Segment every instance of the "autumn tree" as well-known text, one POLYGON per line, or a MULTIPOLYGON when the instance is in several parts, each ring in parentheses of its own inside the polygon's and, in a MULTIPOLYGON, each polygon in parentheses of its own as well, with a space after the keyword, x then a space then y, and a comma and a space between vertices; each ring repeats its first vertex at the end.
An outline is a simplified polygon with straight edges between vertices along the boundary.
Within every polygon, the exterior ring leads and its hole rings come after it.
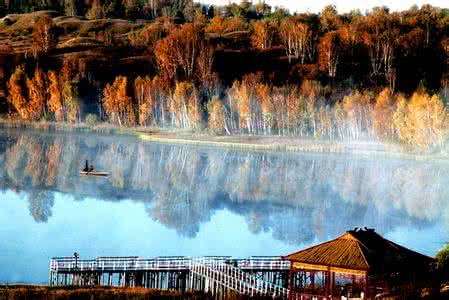
POLYGON ((235 81, 229 93, 228 100, 233 112, 234 110, 237 115, 233 116, 236 120, 239 128, 246 129, 249 134, 255 133, 257 126, 256 127, 257 108, 256 93, 255 88, 257 84, 261 82, 261 73, 255 74, 249 74, 244 76, 241 81, 235 81))
POLYGON ((407 121, 409 112, 407 99, 403 95, 399 95, 396 100, 396 109, 393 114, 393 124, 395 133, 398 137, 400 141, 407 143, 412 143, 412 141, 409 134, 407 121))
POLYGON ((37 68, 35 71, 33 78, 26 78, 26 84, 27 88, 29 97, 28 103, 29 117, 34 120, 39 120, 46 111, 47 99, 47 91, 46 82, 45 76, 41 69, 37 68))
POLYGON ((192 79, 193 77, 196 66, 197 58, 200 53, 201 39, 201 32, 199 28, 193 24, 184 24, 181 28, 173 30, 171 34, 165 38, 157 42, 154 52, 160 71, 171 79, 176 78, 178 72, 182 73, 183 77, 187 79, 192 79))
POLYGON ((323 8, 319 15, 322 31, 327 32, 336 31, 341 23, 340 15, 339 17, 336 7, 333 5, 328 5, 323 8))
POLYGON ((39 55, 45 54, 55 48, 57 44, 57 37, 54 24, 52 19, 48 16, 44 15, 36 22, 33 28, 33 32, 32 37, 33 37, 32 48, 33 53, 36 58, 39 55))
POLYGON ((141 9, 140 2, 136 0, 123 0, 122 3, 124 7, 125 15, 127 19, 135 19, 139 17, 139 14, 141 9))
POLYGON ((376 98, 376 102, 374 106, 373 113, 373 123, 374 131, 377 137, 385 139, 390 139, 394 137, 394 125, 393 118, 394 112, 396 108, 395 97, 390 89, 384 89, 376 98))
POLYGON ((61 122, 65 121, 64 106, 62 101, 62 97, 60 85, 58 76, 54 71, 50 71, 48 74, 49 88, 49 92, 48 107, 51 112, 54 113, 55 119, 57 122, 61 122))
POLYGON ((448 129, 448 113, 441 99, 436 95, 431 96, 425 93, 421 93, 415 92, 407 104, 404 99, 398 103, 398 107, 394 115, 394 123, 400 139, 409 144, 422 149, 428 149, 434 146, 441 146, 448 129))
POLYGON ((84 1, 74 0, 64 0, 64 9, 65 15, 70 16, 76 16, 81 13, 82 7, 82 3, 83 5, 84 1))
POLYGON ((200 48, 201 49, 197 59, 197 74, 198 80, 203 89, 206 93, 209 99, 211 98, 218 81, 217 74, 213 72, 214 54, 215 50, 212 46, 203 44, 200 48))
POLYGON ((289 88, 279 89, 275 93, 275 104, 277 108, 284 108, 276 115, 278 115, 277 119, 278 127, 280 127, 285 131, 286 128, 288 133, 294 134, 300 136, 305 136, 307 133, 307 125, 305 121, 306 119, 307 111, 305 97, 299 94, 299 91, 297 87, 293 87, 289 88), (279 95, 276 98, 276 94, 279 95))
POLYGON ((223 33, 225 29, 225 25, 224 24, 225 20, 220 14, 215 16, 214 16, 205 29, 205 32, 210 33, 222 34, 223 33))
POLYGON ((262 20, 260 21, 256 21, 253 25, 253 31, 251 36, 251 40, 253 47, 263 50, 265 50, 271 48, 274 39, 275 33, 275 29, 271 22, 267 20, 262 20))
POLYGON ((163 1, 159 0, 145 0, 143 6, 143 10, 145 14, 148 18, 153 19, 157 18, 159 16, 164 4, 163 1))
POLYGON ((223 134, 225 131, 229 136, 230 132, 226 123, 225 112, 225 108, 223 104, 216 95, 208 104, 207 108, 208 110, 208 128, 212 133, 217 134, 223 134))
POLYGON ((274 126, 275 118, 275 109, 276 109, 271 92, 269 85, 262 83, 256 84, 255 92, 258 102, 260 109, 260 120, 259 124, 261 123, 262 130, 263 134, 271 134, 274 126))
POLYGON ((202 114, 197 91, 192 83, 186 82, 177 82, 174 93, 171 97, 170 107, 169 109, 171 113, 172 117, 172 124, 177 127, 187 129, 196 129, 200 127, 202 119, 202 114))
POLYGON ((101 19, 105 18, 108 12, 106 7, 102 4, 101 0, 93 0, 93 1, 90 8, 88 10, 86 16, 89 20, 101 19))
POLYGON ((319 48, 319 60, 320 70, 327 73, 330 78, 335 78, 337 73, 337 68, 339 63, 341 51, 341 43, 339 34, 335 31, 327 33, 321 38, 319 48))
POLYGON ((365 135, 372 136, 372 100, 369 94, 356 91, 356 92, 350 95, 345 96, 342 101, 342 106, 346 116, 348 137, 352 139, 357 139, 365 135))
POLYGON ((28 102, 25 94, 24 87, 26 75, 25 76, 24 66, 18 66, 13 73, 10 78, 8 84, 8 88, 9 94, 8 99, 10 103, 18 113, 21 118, 25 120, 30 120, 31 118, 28 106, 28 102))
POLYGON ((220 36, 227 33, 236 32, 240 32, 244 31, 248 29, 248 25, 242 17, 237 17, 225 18, 220 15, 215 15, 209 23, 205 28, 206 33, 214 34, 220 36))
POLYGON ((80 104, 78 96, 78 91, 77 86, 78 82, 76 78, 74 79, 62 80, 61 85, 61 89, 62 103, 64 104, 64 108, 66 116, 66 120, 71 123, 75 123, 79 121, 80 117, 80 104))
POLYGON ((147 77, 143 78, 139 76, 134 81, 134 95, 137 102, 138 110, 138 114, 139 116, 138 121, 139 125, 144 126, 151 122, 153 118, 154 100, 151 96, 151 88, 152 82, 151 78, 147 76, 147 77))
POLYGON ((428 4, 423 4, 417 14, 416 19, 417 22, 425 33, 425 46, 429 46, 431 42, 433 37, 437 34, 438 23, 438 19, 440 19, 442 15, 442 12, 440 8, 434 7, 428 4))
POLYGON ((144 126, 152 124, 160 126, 164 126, 166 121, 165 118, 167 108, 166 99, 166 93, 161 80, 157 76, 152 79, 148 76, 144 77, 137 77, 134 82, 134 94, 138 110, 138 120, 140 125, 144 126))
POLYGON ((8 83, 9 96, 8 99, 10 103, 14 108, 22 119, 35 121, 40 119, 46 111, 47 101, 47 90, 46 77, 42 70, 37 67, 33 77, 29 78, 26 74, 23 66, 19 66, 12 75, 8 83))
POLYGON ((243 18, 239 17, 234 17, 232 18, 226 19, 224 23, 224 33, 237 32, 248 30, 248 25, 243 18))
POLYGON ((127 94, 127 87, 128 81, 126 77, 122 76, 117 76, 112 84, 107 84, 103 91, 103 106, 107 115, 113 123, 117 123, 121 126, 131 126, 135 125, 135 114, 133 108, 132 102, 132 98, 127 94))
POLYGON ((351 23, 340 26, 339 31, 341 42, 347 56, 349 56, 351 65, 357 64, 357 56, 356 58, 357 52, 361 47, 362 41, 361 26, 362 28, 361 21, 361 17, 356 17, 351 23))
POLYGON ((290 63, 292 56, 296 59, 300 59, 300 63, 304 63, 311 46, 312 33, 310 27, 306 24, 297 22, 291 17, 286 19, 282 20, 280 27, 280 35, 282 43, 286 51, 290 63))
POLYGON ((368 50, 369 58, 370 56, 371 72, 372 76, 376 76, 383 74, 390 85, 390 89, 394 90, 396 78, 396 72, 394 68, 394 59, 399 37, 399 29, 397 25, 400 21, 397 15, 390 14, 388 9, 384 7, 376 8, 365 18, 365 30, 363 34, 363 41, 368 50))

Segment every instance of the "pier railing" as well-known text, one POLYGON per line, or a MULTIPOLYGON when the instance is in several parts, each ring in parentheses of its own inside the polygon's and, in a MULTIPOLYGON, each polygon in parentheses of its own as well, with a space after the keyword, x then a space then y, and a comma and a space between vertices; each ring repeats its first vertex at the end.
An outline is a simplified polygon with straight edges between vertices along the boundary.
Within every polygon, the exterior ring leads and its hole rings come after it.
POLYGON ((50 266, 50 271, 57 272, 89 271, 110 272, 143 271, 166 270, 189 270, 192 261, 201 259, 210 263, 222 263, 230 265, 242 270, 252 271, 275 270, 289 270, 290 266, 289 262, 284 260, 280 257, 252 257, 245 259, 236 259, 226 256, 213 256, 197 258, 189 257, 182 257, 175 256, 171 257, 157 257, 150 259, 145 259, 141 257, 100 257, 90 260, 82 260, 71 257, 56 257, 51 259, 50 266))

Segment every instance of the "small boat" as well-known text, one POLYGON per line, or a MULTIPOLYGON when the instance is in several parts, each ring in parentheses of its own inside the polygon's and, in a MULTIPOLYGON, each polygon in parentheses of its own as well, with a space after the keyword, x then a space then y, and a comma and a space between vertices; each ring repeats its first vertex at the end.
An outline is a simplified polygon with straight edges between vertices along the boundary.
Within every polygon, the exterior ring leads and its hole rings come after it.
POLYGON ((89 167, 89 163, 87 159, 85 162, 85 168, 80 171, 80 175, 87 176, 97 176, 104 177, 109 175, 109 173, 107 172, 103 172, 95 171, 93 165, 91 165, 89 167))
POLYGON ((105 177, 109 175, 109 173, 107 172, 91 171, 80 171, 80 175, 87 176, 94 176, 105 177))

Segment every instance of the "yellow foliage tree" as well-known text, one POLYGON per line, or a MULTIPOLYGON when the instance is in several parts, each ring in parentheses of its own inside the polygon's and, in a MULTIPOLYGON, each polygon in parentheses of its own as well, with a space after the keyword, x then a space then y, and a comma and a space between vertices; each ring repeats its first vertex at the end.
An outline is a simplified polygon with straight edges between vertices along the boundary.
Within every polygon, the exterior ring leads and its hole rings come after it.
POLYGON ((190 128, 192 129, 200 127, 202 118, 201 117, 201 109, 198 97, 198 93, 192 83, 188 82, 177 82, 176 85, 175 90, 172 96, 169 109, 172 115, 172 124, 178 127, 183 128, 190 128))
POLYGON ((62 100, 62 96, 59 82, 58 77, 54 71, 50 71, 49 73, 48 71, 49 89, 48 109, 55 114, 55 120, 59 122, 63 122, 65 120, 62 100))
POLYGON ((66 115, 67 115, 66 119, 71 123, 75 123, 79 120, 80 114, 80 106, 76 86, 76 82, 71 80, 67 80, 62 82, 62 93, 61 91, 62 98, 62 102, 66 111, 66 115))
POLYGON ((398 107, 394 115, 394 123, 400 139, 409 144, 425 150, 429 149, 433 146, 440 146, 443 142, 448 129, 448 113, 441 99, 436 95, 431 96, 425 93, 414 93, 411 98, 409 104, 402 100, 398 103, 398 107))
POLYGON ((208 126, 209 130, 215 134, 223 134, 225 131, 227 134, 231 134, 230 133, 226 125, 225 116, 225 109, 223 104, 218 97, 214 96, 212 99, 208 104, 208 126))
POLYGON ((382 138, 393 138, 394 136, 393 116, 395 109, 395 99, 390 89, 386 88, 376 97, 376 102, 374 106, 373 113, 373 123, 374 131, 377 137, 382 138))
POLYGON ((263 21, 256 21, 253 26, 253 32, 251 36, 252 45, 256 48, 264 50, 267 49, 271 48, 274 37, 275 31, 274 27, 270 22, 266 20, 261 20, 263 21))

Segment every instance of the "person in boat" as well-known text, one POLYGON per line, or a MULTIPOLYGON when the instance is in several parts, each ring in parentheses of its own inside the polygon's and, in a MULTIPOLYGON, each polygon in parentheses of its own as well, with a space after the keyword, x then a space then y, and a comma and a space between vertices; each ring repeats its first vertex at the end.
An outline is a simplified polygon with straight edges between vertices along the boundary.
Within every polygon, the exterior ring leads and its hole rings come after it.
POLYGON ((89 167, 88 160, 85 161, 85 166, 83 170, 81 171, 85 172, 89 172, 89 167))
POLYGON ((90 167, 87 159, 85 162, 85 166, 83 170, 81 171, 86 172, 93 172, 94 170, 94 169, 93 165, 90 165, 90 167))

